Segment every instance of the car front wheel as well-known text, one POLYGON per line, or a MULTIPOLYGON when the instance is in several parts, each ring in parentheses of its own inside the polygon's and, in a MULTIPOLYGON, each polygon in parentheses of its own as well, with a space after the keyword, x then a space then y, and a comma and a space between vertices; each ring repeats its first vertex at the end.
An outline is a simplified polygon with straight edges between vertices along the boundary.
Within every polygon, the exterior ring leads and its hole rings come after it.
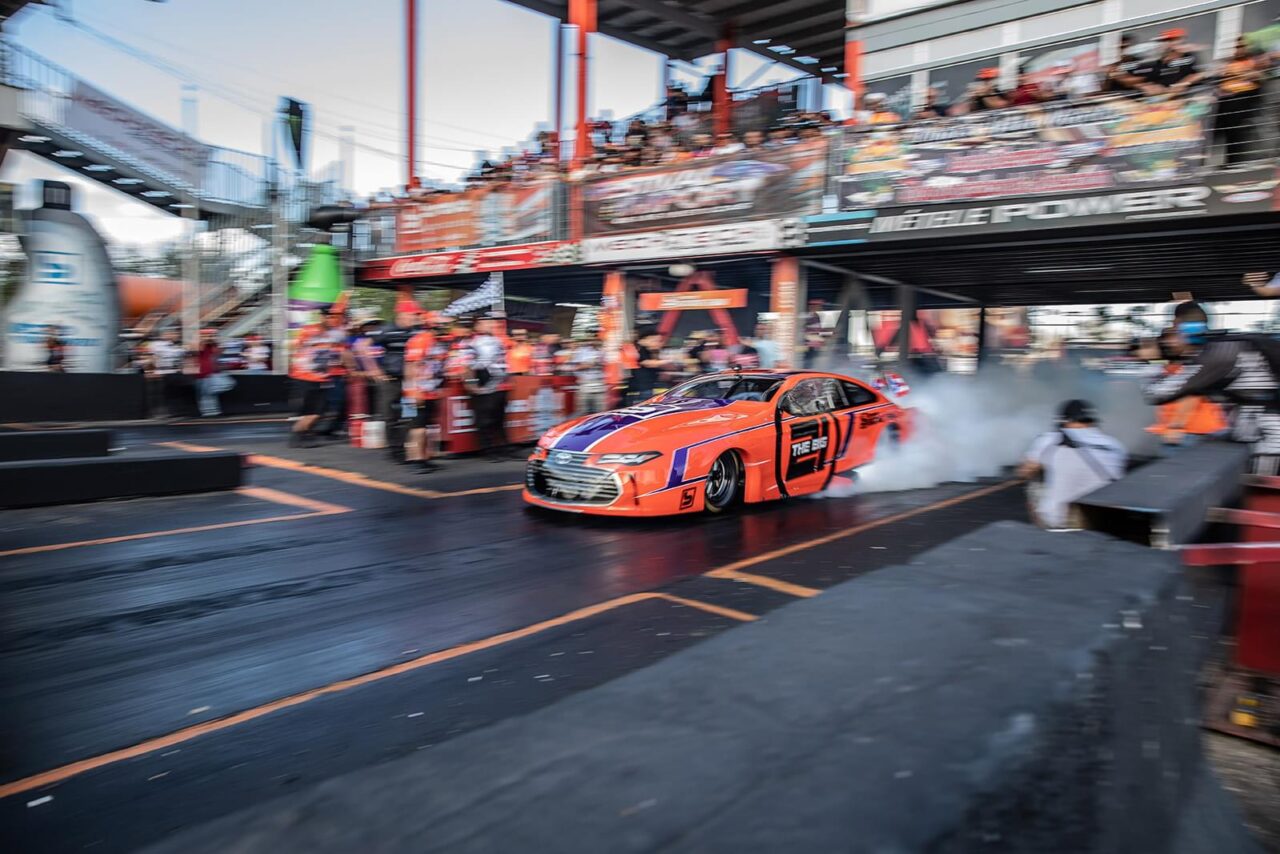
POLYGON ((744 475, 742 464, 736 453, 727 451, 715 460, 709 472, 705 487, 705 507, 708 512, 719 513, 728 509, 740 500, 742 492, 744 475))

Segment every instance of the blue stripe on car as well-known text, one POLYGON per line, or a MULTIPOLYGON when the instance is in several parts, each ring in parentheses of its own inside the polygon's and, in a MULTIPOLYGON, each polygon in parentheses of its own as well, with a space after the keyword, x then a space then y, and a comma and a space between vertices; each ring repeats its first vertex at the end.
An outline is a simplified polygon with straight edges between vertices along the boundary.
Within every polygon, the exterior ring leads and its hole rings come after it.
POLYGON ((595 443, 624 427, 667 415, 721 408, 730 405, 730 400, 690 399, 677 402, 665 402, 626 408, 598 415, 583 422, 570 430, 555 443, 554 450, 587 451, 595 443))

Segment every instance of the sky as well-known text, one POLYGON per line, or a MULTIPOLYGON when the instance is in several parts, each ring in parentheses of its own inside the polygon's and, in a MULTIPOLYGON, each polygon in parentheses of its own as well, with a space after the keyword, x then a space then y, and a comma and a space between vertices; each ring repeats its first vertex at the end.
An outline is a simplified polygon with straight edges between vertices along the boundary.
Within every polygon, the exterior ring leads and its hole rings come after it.
MULTIPOLYGON (((183 127, 183 84, 196 85, 196 136, 206 142, 257 153, 271 153, 267 124, 285 95, 311 105, 314 131, 310 155, 313 174, 339 159, 341 128, 352 127, 357 150, 349 173, 353 190, 363 194, 404 184, 404 0, 176 0, 61 0, 63 10, 30 6, 7 24, 10 39, 119 99, 175 127, 183 127)), ((551 126, 555 20, 501 0, 418 0, 420 175, 439 181, 455 181, 477 162, 477 152, 497 153, 528 138, 538 125, 551 126)), ((20 183, 19 206, 34 206, 34 179, 68 180, 84 191, 79 206, 110 239, 133 244, 157 244, 182 235, 183 222, 39 158, 17 152, 0 169, 0 181, 20 183)), ((592 37, 593 67, 589 112, 621 117, 643 110, 660 101, 664 57, 597 34, 592 37)), ((731 85, 753 74, 764 60, 736 50, 731 85)), ((797 72, 779 65, 754 81, 753 86, 793 78, 797 72)), ((566 117, 572 116, 573 74, 566 74, 566 117)))

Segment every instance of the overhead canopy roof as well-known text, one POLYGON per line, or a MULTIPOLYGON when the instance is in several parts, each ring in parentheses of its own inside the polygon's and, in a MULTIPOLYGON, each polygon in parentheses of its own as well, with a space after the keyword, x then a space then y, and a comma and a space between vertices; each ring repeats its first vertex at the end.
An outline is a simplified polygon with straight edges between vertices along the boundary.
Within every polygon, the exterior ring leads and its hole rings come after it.
MULTIPOLYGON (((845 0, 782 0, 768 3, 751 0, 598 0, 598 29, 606 35, 686 61, 713 53, 727 23, 732 25, 734 45, 832 82, 839 82, 833 75, 844 72, 845 0), (771 49, 786 46, 795 52, 783 54, 771 49), (753 43, 768 38, 769 44, 753 43)), ((568 0, 510 0, 519 5, 567 21, 568 0)))

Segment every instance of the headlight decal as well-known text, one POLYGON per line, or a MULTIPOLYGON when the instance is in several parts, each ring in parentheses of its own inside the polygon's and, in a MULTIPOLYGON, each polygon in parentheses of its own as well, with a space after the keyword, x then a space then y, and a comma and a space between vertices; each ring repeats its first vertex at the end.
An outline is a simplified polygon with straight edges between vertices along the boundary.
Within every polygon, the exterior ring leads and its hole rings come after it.
POLYGON ((616 453, 601 454, 596 460, 599 464, 610 465, 623 465, 632 466, 644 464, 660 457, 662 452, 654 451, 642 451, 638 452, 616 453))

